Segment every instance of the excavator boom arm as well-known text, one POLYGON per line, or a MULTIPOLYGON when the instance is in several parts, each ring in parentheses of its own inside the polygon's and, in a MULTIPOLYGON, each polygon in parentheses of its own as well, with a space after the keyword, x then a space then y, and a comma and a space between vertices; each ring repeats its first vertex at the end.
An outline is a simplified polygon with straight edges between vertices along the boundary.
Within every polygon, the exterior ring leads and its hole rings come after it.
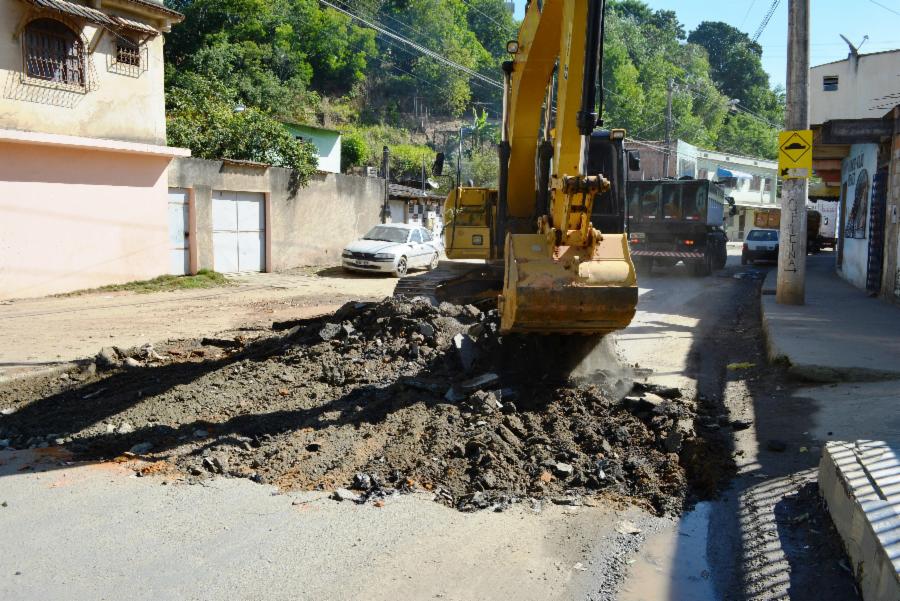
MULTIPOLYGON (((599 232, 591 221, 594 202, 599 195, 612 196, 610 180, 615 180, 614 192, 621 191, 622 172, 590 173, 591 164, 611 164, 589 154, 598 144, 606 152, 622 153, 622 129, 618 140, 596 135, 598 93, 602 53, 604 0, 530 0, 511 60, 505 63, 504 118, 500 151, 500 189, 458 188, 449 196, 445 210, 445 244, 449 258, 503 260, 503 287, 498 299, 502 332, 578 333, 602 334, 626 327, 633 317, 637 302, 637 285, 627 241, 621 231, 599 232)), ((624 222, 624 213, 620 219, 604 217, 606 222, 624 222)), ((456 278, 471 289, 472 279, 456 278)))

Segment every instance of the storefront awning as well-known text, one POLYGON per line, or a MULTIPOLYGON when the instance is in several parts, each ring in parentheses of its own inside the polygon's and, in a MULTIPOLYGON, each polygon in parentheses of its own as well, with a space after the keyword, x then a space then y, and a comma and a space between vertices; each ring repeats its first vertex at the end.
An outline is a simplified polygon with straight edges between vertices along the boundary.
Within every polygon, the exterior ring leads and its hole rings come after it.
POLYGON ((752 180, 754 176, 745 172, 738 171, 738 170, 729 169, 719 166, 716 171, 716 175, 717 179, 733 178, 736 179, 747 179, 752 180))

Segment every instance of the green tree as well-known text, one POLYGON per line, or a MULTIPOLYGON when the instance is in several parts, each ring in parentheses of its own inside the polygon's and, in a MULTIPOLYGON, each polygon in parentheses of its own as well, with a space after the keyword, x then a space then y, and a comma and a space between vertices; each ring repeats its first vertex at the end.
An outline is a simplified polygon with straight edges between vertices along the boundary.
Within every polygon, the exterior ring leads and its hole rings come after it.
MULTIPOLYGON (((392 94, 383 96, 386 105, 393 104, 395 112, 410 112, 413 96, 424 98, 433 113, 441 113, 457 116, 463 114, 473 97, 473 90, 480 89, 496 101, 500 92, 487 84, 479 83, 466 74, 393 40, 383 39, 379 42, 382 52, 382 64, 385 74, 373 83, 376 87, 389 88, 392 94)), ((486 50, 470 27, 468 19, 469 7, 463 0, 387 0, 372 8, 371 12, 385 25, 417 43, 436 52, 450 60, 476 71, 485 70, 492 71, 496 64, 492 55, 486 50)), ((381 116, 392 111, 388 105, 381 109, 381 116)), ((500 79, 494 70, 493 77, 500 79)))
POLYGON ((603 70, 605 92, 604 121, 607 127, 625 127, 633 137, 661 140, 664 136, 668 81, 673 79, 677 83, 673 97, 674 136, 700 145, 712 145, 724 119, 727 105, 711 78, 705 52, 694 44, 684 44, 684 29, 672 11, 654 11, 639 0, 611 2, 608 17, 603 70))
POLYGON ((721 91, 729 97, 738 99, 748 108, 755 111, 760 108, 758 94, 769 89, 769 79, 761 64, 762 47, 751 40, 747 34, 724 22, 702 22, 688 37, 689 42, 703 47, 708 53, 712 77, 721 91))
POLYGON ((508 41, 517 39, 517 25, 511 12, 506 8, 504 0, 467 0, 467 20, 469 27, 483 48, 498 62, 507 59, 506 45, 508 41))
POLYGON ((778 129, 769 126, 757 119, 742 113, 737 113, 727 119, 719 135, 717 142, 718 149, 727 152, 771 159, 777 158, 778 150, 778 129))
POLYGON ((314 91, 330 94, 346 94, 366 78, 366 67, 376 50, 373 31, 354 26, 348 17, 333 10, 320 8, 317 0, 168 0, 169 5, 185 13, 185 22, 175 27, 167 39, 166 52, 170 87, 179 87, 181 77, 189 73, 198 74, 220 86, 233 89, 241 102, 284 117, 295 119, 318 104, 314 91))
POLYGON ((464 176, 468 176, 474 182, 475 186, 494 188, 498 187, 499 177, 499 161, 497 147, 489 147, 477 148, 471 151, 465 165, 464 176))
POLYGON ((397 144, 389 146, 391 173, 393 179, 409 179, 416 180, 420 178, 423 164, 427 170, 434 160, 436 152, 427 146, 410 144, 397 144))
POLYGON ((318 161, 317 153, 312 144, 300 141, 291 136, 281 123, 257 109, 249 108, 236 113, 232 104, 213 95, 195 96, 185 90, 173 90, 168 96, 167 129, 169 145, 190 148, 195 157, 209 159, 225 158, 255 161, 293 169, 295 186, 304 186, 316 169, 318 161))

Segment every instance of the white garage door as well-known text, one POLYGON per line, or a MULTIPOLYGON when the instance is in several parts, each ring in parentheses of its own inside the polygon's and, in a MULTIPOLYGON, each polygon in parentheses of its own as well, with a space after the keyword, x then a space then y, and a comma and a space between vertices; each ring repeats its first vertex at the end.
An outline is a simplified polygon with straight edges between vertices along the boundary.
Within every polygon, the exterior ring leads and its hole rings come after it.
POLYGON ((214 270, 224 273, 263 271, 265 266, 265 229, 264 194, 258 193, 223 191, 214 191, 212 201, 214 260, 214 270))
POLYGON ((188 213, 189 209, 188 200, 188 190, 170 187, 168 195, 169 252, 169 274, 174 275, 186 275, 189 271, 189 247, 188 240, 189 232, 188 213))

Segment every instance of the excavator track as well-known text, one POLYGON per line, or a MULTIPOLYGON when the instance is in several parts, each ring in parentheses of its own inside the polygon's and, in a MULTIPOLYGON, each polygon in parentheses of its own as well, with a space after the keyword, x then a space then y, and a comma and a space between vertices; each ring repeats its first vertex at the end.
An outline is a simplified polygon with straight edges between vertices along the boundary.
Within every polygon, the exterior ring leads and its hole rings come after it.
POLYGON ((474 304, 479 305, 494 304, 503 287, 503 265, 499 263, 475 263, 452 261, 441 261, 436 269, 424 273, 405 276, 398 281, 394 291, 394 297, 426 297, 434 306, 446 301, 455 304, 474 304))

